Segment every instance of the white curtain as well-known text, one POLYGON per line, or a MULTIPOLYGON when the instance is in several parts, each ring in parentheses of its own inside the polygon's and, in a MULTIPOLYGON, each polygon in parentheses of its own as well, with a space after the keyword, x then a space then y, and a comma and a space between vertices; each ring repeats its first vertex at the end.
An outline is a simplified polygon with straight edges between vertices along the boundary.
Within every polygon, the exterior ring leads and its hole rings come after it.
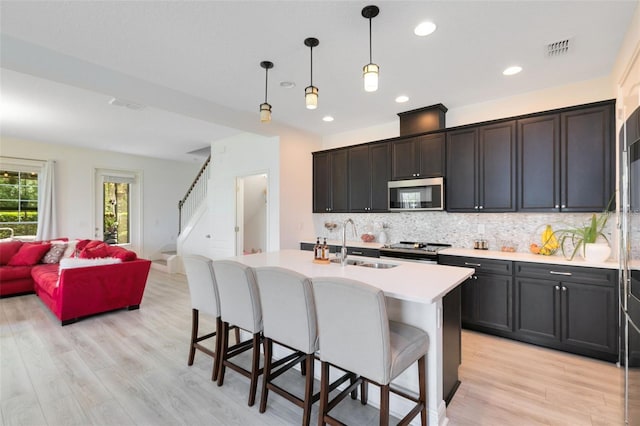
POLYGON ((54 175, 55 161, 49 159, 43 166, 38 176, 38 185, 39 189, 38 202, 38 219, 36 240, 44 240, 57 238, 57 224, 55 198, 55 184, 54 175))

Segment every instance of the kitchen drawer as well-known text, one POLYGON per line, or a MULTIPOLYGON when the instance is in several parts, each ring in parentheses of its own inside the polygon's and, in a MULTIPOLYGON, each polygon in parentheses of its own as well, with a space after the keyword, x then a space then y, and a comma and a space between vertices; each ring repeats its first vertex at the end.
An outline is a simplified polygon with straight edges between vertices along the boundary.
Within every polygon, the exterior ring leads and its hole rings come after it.
POLYGON ((315 244, 309 243, 300 243, 300 250, 311 251, 313 251, 315 244))
POLYGON ((616 279, 617 270, 585 267, 579 267, 559 265, 519 262, 515 262, 515 273, 516 277, 526 277, 567 282, 577 282, 589 284, 604 285, 614 286, 616 279))
POLYGON ((443 255, 439 255, 438 260, 439 264, 454 266, 469 267, 474 268, 476 274, 488 273, 502 275, 512 275, 512 261, 489 259, 484 258, 466 257, 443 255))
MULTIPOLYGON (((348 255, 366 256, 367 257, 379 258, 380 254, 379 250, 375 249, 371 249, 355 247, 349 247, 348 245, 347 250, 348 255)), ((338 248, 338 253, 340 250, 340 248, 338 248)))

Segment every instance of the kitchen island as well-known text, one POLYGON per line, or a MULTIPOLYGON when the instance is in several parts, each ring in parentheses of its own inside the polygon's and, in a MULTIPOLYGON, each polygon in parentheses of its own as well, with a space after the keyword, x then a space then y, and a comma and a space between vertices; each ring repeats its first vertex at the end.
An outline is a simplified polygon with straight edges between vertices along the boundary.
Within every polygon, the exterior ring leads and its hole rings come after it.
MULTIPOLYGON (((453 316, 454 327, 448 326, 446 317, 452 318, 443 309, 443 299, 450 293, 456 293, 458 286, 474 273, 474 269, 399 261, 383 261, 364 257, 350 256, 349 259, 398 265, 390 268, 375 268, 352 265, 342 266, 338 263, 322 264, 314 264, 312 254, 307 251, 289 250, 240 256, 231 259, 253 267, 268 266, 277 266, 293 270, 310 278, 335 276, 357 280, 379 288, 386 294, 389 318, 421 328, 428 333, 430 341, 427 366, 429 425, 443 425, 447 423, 445 397, 443 393, 443 366, 445 358, 452 356, 458 358, 453 360, 456 377, 460 353, 448 354, 446 348, 450 346, 453 332, 453 340, 460 338, 459 309, 453 316), (447 339, 443 339, 443 328, 447 328, 447 339)), ((394 380, 394 384, 417 393, 417 365, 414 365, 394 380)), ((410 404, 392 394, 390 405, 391 413, 401 417, 410 410, 410 404)), ((371 386, 369 402, 377 405, 379 400, 377 387, 371 386)))

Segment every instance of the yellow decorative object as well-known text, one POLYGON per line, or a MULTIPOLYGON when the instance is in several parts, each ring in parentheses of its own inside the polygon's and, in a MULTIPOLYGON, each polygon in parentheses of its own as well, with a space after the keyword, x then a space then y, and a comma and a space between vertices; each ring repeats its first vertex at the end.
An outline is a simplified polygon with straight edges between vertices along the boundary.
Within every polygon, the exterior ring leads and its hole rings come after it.
MULTIPOLYGON (((547 224, 544 228, 540 235, 540 242, 535 242, 530 245, 530 252, 536 254, 544 255, 547 256, 555 254, 560 246, 551 225, 547 224)), ((539 232, 539 227, 537 232, 539 232)))

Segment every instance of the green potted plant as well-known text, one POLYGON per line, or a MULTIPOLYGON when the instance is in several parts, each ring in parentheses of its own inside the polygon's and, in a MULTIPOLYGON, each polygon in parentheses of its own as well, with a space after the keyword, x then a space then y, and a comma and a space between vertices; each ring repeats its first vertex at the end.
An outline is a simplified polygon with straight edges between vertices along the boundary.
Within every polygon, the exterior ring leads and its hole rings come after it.
POLYGON ((569 260, 574 258, 578 250, 582 249, 582 255, 586 260, 599 262, 607 260, 611 252, 608 239, 604 233, 604 229, 608 221, 609 213, 606 211, 599 215, 593 214, 590 219, 582 226, 561 229, 556 232, 563 255, 567 257, 567 250, 566 246, 570 241, 573 248, 569 260), (606 242, 598 242, 600 238, 606 242))

